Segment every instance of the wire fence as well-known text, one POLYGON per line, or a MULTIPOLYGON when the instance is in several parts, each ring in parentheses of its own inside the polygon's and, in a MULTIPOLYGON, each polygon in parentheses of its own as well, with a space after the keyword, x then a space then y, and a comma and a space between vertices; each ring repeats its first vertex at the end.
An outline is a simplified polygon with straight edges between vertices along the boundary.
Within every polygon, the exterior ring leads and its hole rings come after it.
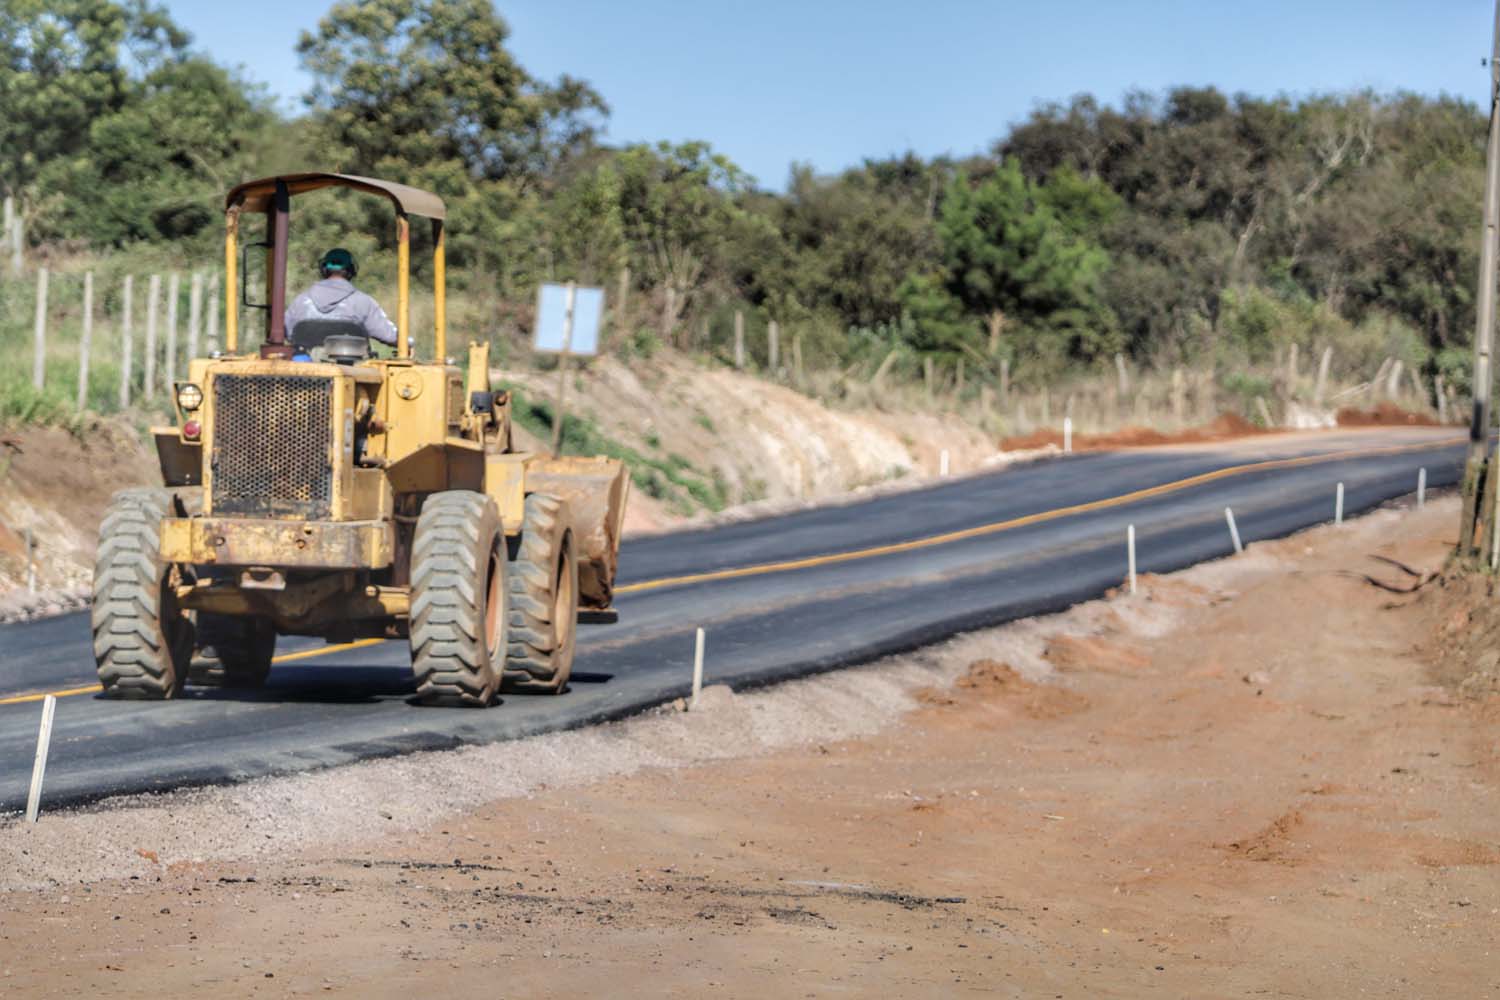
POLYGON ((0 346, 13 362, 0 365, 0 417, 56 416, 65 411, 115 413, 167 400, 173 383, 186 374, 188 360, 219 349, 224 307, 218 270, 139 274, 83 270, 55 272, 39 266, 33 274, 6 280, 0 288, 0 346), (31 364, 17 364, 25 356, 31 364))

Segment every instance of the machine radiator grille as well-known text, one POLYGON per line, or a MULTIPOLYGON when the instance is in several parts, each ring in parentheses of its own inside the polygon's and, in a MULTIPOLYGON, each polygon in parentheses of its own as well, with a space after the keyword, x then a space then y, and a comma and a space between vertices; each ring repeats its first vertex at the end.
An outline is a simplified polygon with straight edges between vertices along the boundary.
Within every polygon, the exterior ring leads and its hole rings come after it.
POLYGON ((333 470, 330 457, 333 428, 331 419, 333 387, 331 379, 313 376, 219 375, 214 379, 211 506, 213 514, 306 519, 327 519, 331 513, 333 470))

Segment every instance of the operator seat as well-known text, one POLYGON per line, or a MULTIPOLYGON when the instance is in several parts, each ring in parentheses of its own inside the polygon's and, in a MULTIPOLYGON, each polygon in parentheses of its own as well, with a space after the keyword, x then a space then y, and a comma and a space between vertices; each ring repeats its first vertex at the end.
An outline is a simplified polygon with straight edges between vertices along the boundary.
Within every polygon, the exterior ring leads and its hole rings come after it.
POLYGON ((369 358, 371 353, 368 335, 364 326, 360 323, 348 320, 306 319, 297 323, 290 335, 290 340, 297 350, 316 360, 324 360, 344 364, 352 364, 369 358))

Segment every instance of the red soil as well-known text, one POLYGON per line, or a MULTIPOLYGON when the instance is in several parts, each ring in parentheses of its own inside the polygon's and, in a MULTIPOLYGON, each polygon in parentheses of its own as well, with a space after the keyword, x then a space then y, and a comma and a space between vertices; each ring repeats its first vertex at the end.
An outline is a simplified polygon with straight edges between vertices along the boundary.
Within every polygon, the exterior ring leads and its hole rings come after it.
POLYGON ((1335 416, 1339 426, 1399 426, 1403 425, 1424 426, 1436 426, 1438 422, 1431 415, 1409 412, 1389 401, 1379 403, 1373 410, 1360 410, 1352 408, 1340 409, 1335 416))
MULTIPOLYGON (((1113 449, 1117 448, 1212 441, 1269 433, 1266 429, 1258 427, 1237 414, 1224 413, 1211 423, 1172 434, 1141 427, 1127 427, 1111 433, 1097 435, 1073 434, 1074 451, 1113 449)), ((1060 431, 1045 429, 1026 434, 1002 438, 999 444, 1001 451, 1030 450, 1051 446, 1061 447, 1064 441, 1060 431)))

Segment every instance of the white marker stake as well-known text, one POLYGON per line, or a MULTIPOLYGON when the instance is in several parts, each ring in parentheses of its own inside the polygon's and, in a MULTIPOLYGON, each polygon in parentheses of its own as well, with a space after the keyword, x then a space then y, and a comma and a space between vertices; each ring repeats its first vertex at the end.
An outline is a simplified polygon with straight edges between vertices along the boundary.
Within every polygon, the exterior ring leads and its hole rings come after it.
POLYGON ((1132 596, 1137 593, 1137 571, 1135 526, 1132 524, 1127 529, 1128 567, 1129 591, 1132 596))
POLYGON ((1417 496, 1417 507, 1420 509, 1424 507, 1427 475, 1425 467, 1419 469, 1417 496))
POLYGON ((1072 453, 1072 434, 1073 428, 1071 418, 1065 418, 1063 422, 1063 430, 1064 442, 1063 449, 1065 453, 1072 453))
POLYGON ((1225 511, 1226 520, 1230 532, 1234 550, 1236 554, 1243 552, 1243 547, 1234 516, 1231 509, 1226 506, 1225 511))
POLYGON ((949 476, 950 464, 950 455, 948 449, 943 449, 940 454, 940 468, 939 473, 941 477, 945 478, 949 476))
POLYGON ((47 760, 56 704, 55 696, 48 694, 44 699, 38 742, 26 810, 26 822, 33 823, 37 821, 42 783, 47 760))
POLYGON ((702 686, 705 642, 705 630, 699 627, 696 631, 696 638, 691 699, 689 709, 696 709, 702 686))
POLYGON ((1341 482, 1337 484, 1336 495, 1335 524, 1340 526, 1343 522, 1344 500, 1344 484, 1341 482))

